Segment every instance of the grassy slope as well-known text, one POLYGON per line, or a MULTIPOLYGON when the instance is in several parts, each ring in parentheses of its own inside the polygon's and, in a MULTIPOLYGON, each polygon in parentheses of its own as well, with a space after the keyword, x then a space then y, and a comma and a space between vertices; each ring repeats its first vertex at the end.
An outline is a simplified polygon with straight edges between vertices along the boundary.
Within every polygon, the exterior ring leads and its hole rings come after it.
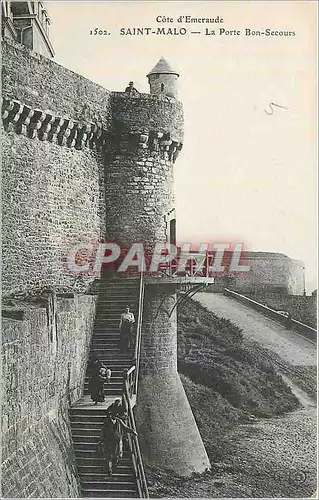
MULTIPOLYGON (((260 346, 254 350, 255 343, 246 344, 240 329, 227 320, 216 316, 196 302, 188 298, 183 308, 178 310, 178 347, 179 371, 188 398, 213 468, 215 463, 219 462, 233 450, 232 444, 228 440, 228 435, 236 424, 253 421, 255 417, 269 417, 282 414, 298 407, 299 403, 289 388, 275 371, 270 361, 266 361, 260 357, 260 346)), ((179 492, 178 484, 183 481, 170 473, 156 469, 148 469, 147 473, 151 496, 178 496, 179 492)), ((200 487, 198 475, 194 480, 194 487, 200 487)))

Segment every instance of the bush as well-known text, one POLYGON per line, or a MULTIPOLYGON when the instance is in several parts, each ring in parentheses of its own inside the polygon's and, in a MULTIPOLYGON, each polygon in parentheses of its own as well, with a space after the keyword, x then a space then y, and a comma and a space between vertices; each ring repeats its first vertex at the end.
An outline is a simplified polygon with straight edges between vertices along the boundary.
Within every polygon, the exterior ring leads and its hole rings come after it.
POLYGON ((224 318, 219 318, 195 301, 188 299, 184 307, 178 311, 178 368, 194 415, 211 460, 215 460, 226 452, 227 431, 238 422, 246 422, 255 417, 269 417, 282 414, 299 406, 299 402, 269 361, 264 361, 261 346, 252 342, 246 342, 240 329, 224 318))

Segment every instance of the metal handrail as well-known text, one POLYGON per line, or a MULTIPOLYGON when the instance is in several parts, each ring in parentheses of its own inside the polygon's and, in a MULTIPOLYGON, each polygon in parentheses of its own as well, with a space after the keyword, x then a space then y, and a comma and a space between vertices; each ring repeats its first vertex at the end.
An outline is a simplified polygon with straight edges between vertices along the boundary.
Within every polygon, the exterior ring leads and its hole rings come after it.
MULTIPOLYGON (((142 457, 139 445, 138 436, 129 434, 128 437, 128 441, 130 449, 132 456, 133 465, 136 477, 138 492, 140 498, 149 498, 147 483, 143 465, 142 457)), ((136 425, 131 403, 131 388, 130 375, 136 374, 136 367, 132 366, 130 370, 124 370, 123 394, 122 396, 126 407, 128 411, 128 424, 136 433, 136 425)))
POLYGON ((139 307, 138 312, 137 327, 135 347, 134 357, 136 365, 135 378, 135 383, 134 392, 137 396, 138 384, 139 369, 140 361, 141 344, 142 324, 143 308, 144 296, 144 261, 142 258, 142 266, 140 274, 139 293, 139 307))
POLYGON ((246 296, 235 291, 230 289, 224 288, 224 294, 234 298, 240 301, 253 307, 259 311, 286 325, 287 326, 292 327, 297 330, 311 340, 317 341, 317 330, 290 317, 286 317, 279 312, 246 296))

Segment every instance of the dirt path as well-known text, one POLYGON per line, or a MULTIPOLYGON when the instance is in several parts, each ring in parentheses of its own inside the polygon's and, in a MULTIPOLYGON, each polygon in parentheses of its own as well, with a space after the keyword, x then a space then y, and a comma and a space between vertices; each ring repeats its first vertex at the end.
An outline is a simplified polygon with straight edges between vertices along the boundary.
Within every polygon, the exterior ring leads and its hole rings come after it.
POLYGON ((229 437, 234 446, 233 454, 222 464, 213 464, 217 471, 214 475, 214 480, 203 484, 202 496, 207 496, 208 488, 211 497, 281 497, 304 498, 314 495, 316 487, 317 468, 316 460, 317 438, 317 418, 316 403, 300 386, 306 387, 309 382, 309 370, 316 365, 316 345, 301 336, 233 299, 217 294, 200 293, 194 296, 199 302, 217 315, 228 319, 241 328, 248 342, 253 340, 268 351, 261 349, 261 356, 272 360, 279 372, 301 403, 302 408, 286 415, 269 419, 261 419, 254 423, 240 426, 233 430, 229 437))
POLYGON ((245 337, 256 342, 280 356, 283 360, 293 365, 304 366, 316 365, 316 345, 310 341, 291 330, 288 330, 280 324, 243 304, 221 294, 211 293, 199 293, 192 297, 218 316, 223 317, 228 319, 242 329, 245 337))

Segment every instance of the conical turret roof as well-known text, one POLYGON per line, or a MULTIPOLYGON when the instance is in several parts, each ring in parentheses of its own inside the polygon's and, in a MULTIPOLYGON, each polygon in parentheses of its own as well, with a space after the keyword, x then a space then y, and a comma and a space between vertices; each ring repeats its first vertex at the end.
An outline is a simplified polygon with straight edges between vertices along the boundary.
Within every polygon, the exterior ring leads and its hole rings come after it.
POLYGON ((157 63, 150 73, 146 76, 149 76, 153 74, 174 74, 178 76, 179 76, 179 73, 173 69, 163 56, 157 63))

